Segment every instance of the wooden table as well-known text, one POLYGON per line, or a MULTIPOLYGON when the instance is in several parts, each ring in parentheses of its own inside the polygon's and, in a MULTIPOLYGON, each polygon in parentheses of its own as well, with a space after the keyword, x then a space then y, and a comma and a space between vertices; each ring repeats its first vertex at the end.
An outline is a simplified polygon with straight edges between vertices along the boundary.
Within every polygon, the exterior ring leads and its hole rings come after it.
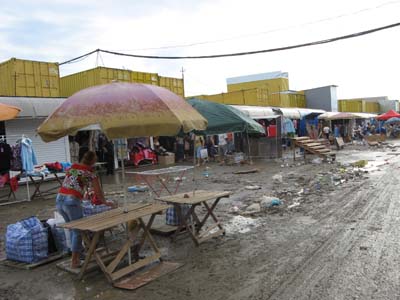
POLYGON ((62 182, 61 177, 65 176, 65 173, 61 172, 51 172, 50 174, 46 175, 37 175, 27 174, 28 179, 29 177, 30 182, 34 185, 35 189, 33 193, 30 198, 30 200, 33 200, 38 196, 44 199, 45 199, 46 196, 54 195, 58 193, 58 191, 62 185, 62 182), (46 182, 56 182, 57 184, 56 186, 43 191, 41 188, 42 184, 46 182), (59 176, 58 173, 62 174, 62 176, 59 176), (52 178, 49 176, 53 175, 54 177, 52 178))
POLYGON ((142 171, 129 171, 125 174, 134 174, 138 176, 146 182, 150 189, 155 193, 157 197, 160 197, 163 190, 166 190, 169 195, 176 194, 179 188, 180 184, 183 180, 183 177, 187 171, 194 168, 194 166, 172 166, 172 167, 142 171), (167 185, 170 179, 172 174, 176 174, 178 179, 175 184, 172 191, 167 185), (151 180, 148 179, 151 177, 155 178, 160 183, 160 187, 161 188, 157 189, 155 184, 152 184, 151 180))
POLYGON ((114 283, 119 279, 128 274, 133 272, 138 269, 157 261, 161 261, 161 253, 149 231, 156 215, 161 213, 169 207, 168 205, 159 203, 153 203, 151 204, 131 204, 127 206, 127 212, 124 212, 123 208, 118 208, 95 215, 60 225, 62 227, 70 229, 76 229, 81 231, 86 250, 86 257, 78 278, 82 278, 93 256, 96 262, 103 272, 110 283, 114 283), (113 253, 102 256, 100 249, 96 249, 100 238, 105 231, 121 224, 127 224, 135 219, 139 224, 127 234, 127 239, 123 244, 121 248, 113 253), (147 239, 154 253, 154 254, 143 259, 139 259, 139 252, 147 239), (136 260, 132 264, 130 248, 137 242, 134 248, 136 260), (128 256, 129 262, 127 266, 120 267, 120 263, 125 256, 128 256), (147 216, 151 216, 146 225, 143 218, 147 216), (139 237, 140 230, 144 233, 139 237))
POLYGON ((229 191, 211 191, 197 190, 199 191, 178 194, 164 197, 162 197, 156 199, 173 205, 181 221, 172 238, 174 240, 183 229, 187 230, 196 246, 205 241, 218 235, 225 234, 225 231, 221 223, 213 212, 221 198, 228 197, 233 193, 229 191), (207 212, 200 221, 200 219, 196 212, 196 207, 201 205, 206 208, 207 212), (199 233, 206 223, 209 217, 211 217, 215 224, 199 233), (182 204, 187 204, 191 206, 189 210, 184 216, 181 207, 182 204), (211 206, 206 202, 213 200, 211 206), (193 217, 194 224, 189 220, 193 217), (186 195, 190 197, 187 198, 183 197, 186 195), (213 231, 218 228, 218 231, 213 231))

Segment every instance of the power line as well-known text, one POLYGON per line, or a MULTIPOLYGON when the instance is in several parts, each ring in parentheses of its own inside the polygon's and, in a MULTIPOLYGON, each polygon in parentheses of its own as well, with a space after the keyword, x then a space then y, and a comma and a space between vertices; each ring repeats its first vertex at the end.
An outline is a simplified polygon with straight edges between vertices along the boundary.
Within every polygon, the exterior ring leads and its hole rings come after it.
POLYGON ((232 53, 224 54, 204 55, 192 56, 165 56, 147 55, 143 55, 123 53, 112 51, 100 49, 95 50, 88 53, 67 61, 59 64, 60 65, 71 63, 77 60, 90 55, 96 52, 101 52, 121 56, 138 58, 155 59, 167 59, 171 60, 184 59, 205 59, 218 58, 239 56, 252 55, 256 54, 274 52, 288 50, 305 47, 325 44, 347 39, 353 38, 381 31, 400 26, 400 23, 395 23, 389 25, 351 34, 327 39, 311 42, 282 47, 268 49, 243 52, 232 53))
POLYGON ((338 19, 367 12, 372 10, 379 9, 383 7, 400 3, 400 0, 396 0, 383 3, 379 5, 363 9, 348 13, 338 15, 321 19, 300 24, 277 28, 266 31, 256 33, 244 34, 235 36, 228 38, 209 40, 183 44, 167 46, 154 47, 142 48, 126 50, 113 50, 116 51, 135 51, 158 50, 171 49, 192 47, 195 46, 230 41, 258 36, 292 29, 320 23, 334 20, 338 19))

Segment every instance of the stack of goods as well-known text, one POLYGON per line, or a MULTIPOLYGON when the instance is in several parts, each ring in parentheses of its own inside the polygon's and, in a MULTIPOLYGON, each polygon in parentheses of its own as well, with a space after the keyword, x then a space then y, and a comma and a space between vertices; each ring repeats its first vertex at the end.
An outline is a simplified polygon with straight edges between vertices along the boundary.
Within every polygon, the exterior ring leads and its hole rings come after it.
POLYGON ((17 189, 18 187, 18 176, 11 177, 10 175, 11 163, 13 159, 13 155, 11 145, 7 144, 4 138, 1 138, 0 141, 0 188, 4 187, 7 184, 9 184, 11 188, 14 193, 17 189))
POLYGON ((6 239, 6 251, 7 259, 28 263, 37 262, 48 257, 48 231, 36 217, 32 217, 7 226, 6 239))
MULTIPOLYGON (((171 207, 167 209, 166 214, 166 223, 167 225, 176 226, 180 225, 182 221, 179 216, 175 208, 176 207, 171 207)), ((186 216, 189 211, 191 207, 191 205, 187 204, 181 204, 180 207, 182 214, 182 215, 186 216)))
POLYGON ((244 162, 245 158, 244 157, 244 153, 240 152, 229 155, 226 155, 225 159, 225 163, 228 165, 232 165, 245 163, 244 162))
POLYGON ((93 215, 107 211, 111 209, 111 207, 104 204, 96 205, 93 204, 89 201, 84 200, 83 202, 82 200, 83 215, 86 216, 84 217, 93 215))

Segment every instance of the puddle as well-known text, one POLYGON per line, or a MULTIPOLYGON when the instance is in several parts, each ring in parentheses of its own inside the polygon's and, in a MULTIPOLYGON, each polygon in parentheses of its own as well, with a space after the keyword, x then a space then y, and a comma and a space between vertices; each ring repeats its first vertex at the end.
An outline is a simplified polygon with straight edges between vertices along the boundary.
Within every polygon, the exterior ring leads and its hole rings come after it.
POLYGON ((373 152, 347 151, 344 153, 338 153, 337 160, 341 163, 346 164, 350 164, 360 160, 367 160, 368 164, 360 170, 366 170, 373 175, 377 174, 381 172, 381 168, 389 163, 390 165, 390 161, 397 156, 389 156, 384 152, 379 152, 375 151, 373 152))
POLYGON ((227 233, 246 233, 259 226, 259 220, 251 218, 245 217, 238 215, 240 216, 235 216, 223 225, 227 233))

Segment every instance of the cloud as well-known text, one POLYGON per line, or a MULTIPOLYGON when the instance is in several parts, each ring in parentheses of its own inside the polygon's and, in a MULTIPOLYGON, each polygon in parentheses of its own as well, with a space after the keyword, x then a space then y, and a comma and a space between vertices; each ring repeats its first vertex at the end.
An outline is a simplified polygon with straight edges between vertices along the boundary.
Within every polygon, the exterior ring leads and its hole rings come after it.
MULTIPOLYGON (((17 0, 4 5, 0 14, 0 61, 12 57, 61 62, 98 48, 117 50, 141 54, 164 55, 190 55, 238 52, 284 46, 337 36, 397 22, 397 12, 400 5, 395 3, 374 9, 386 1, 373 0, 353 1, 338 0, 334 2, 311 0, 298 1, 284 0, 274 2, 259 0, 240 1, 232 0, 181 1, 175 0, 138 1, 121 0, 117 1, 39 0, 35 1, 17 0), (189 44, 209 41, 189 47, 142 50, 148 48, 189 44)), ((65 75, 91 68, 103 61, 106 66, 158 73, 162 75, 180 77, 182 66, 185 70, 186 91, 190 94, 204 94, 226 91, 225 77, 235 76, 280 70, 289 72, 291 89, 301 89, 330 84, 339 84, 339 97, 387 95, 393 98, 400 98, 397 88, 396 70, 400 67, 397 57, 395 41, 399 28, 384 32, 333 44, 281 52, 242 57, 195 61, 189 60, 175 61, 122 58, 103 54, 98 59, 94 56, 82 62, 61 67, 61 74, 65 75)))

